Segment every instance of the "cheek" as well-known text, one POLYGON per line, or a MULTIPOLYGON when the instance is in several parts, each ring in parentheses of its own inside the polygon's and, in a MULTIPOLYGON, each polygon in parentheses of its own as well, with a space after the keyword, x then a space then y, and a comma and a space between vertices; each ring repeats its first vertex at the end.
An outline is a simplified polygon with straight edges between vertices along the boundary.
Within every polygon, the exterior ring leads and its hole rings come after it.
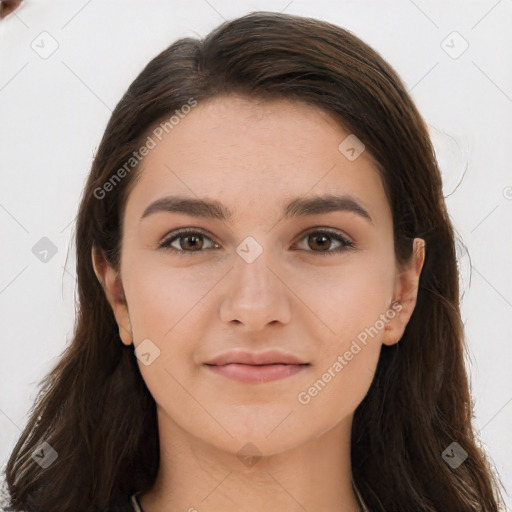
MULTIPOLYGON (((136 343, 149 337, 160 348, 160 355, 148 366, 138 362, 141 374, 150 392, 161 409, 183 428, 201 437, 207 432, 216 432, 214 438, 230 447, 233 442, 207 412, 215 410, 215 417, 242 439, 251 434, 272 431, 292 409, 294 413, 281 427, 282 438, 277 438, 280 444, 293 443, 302 436, 318 435, 352 413, 362 401, 371 384, 380 351, 380 336, 367 335, 366 344, 362 341, 365 329, 371 327, 385 310, 390 281, 378 259, 353 258, 344 265, 315 267, 311 264, 283 267, 279 275, 294 293, 283 286, 281 300, 290 300, 292 315, 288 329, 302 332, 310 347, 314 346, 312 371, 269 402, 268 396, 253 398, 254 404, 245 408, 241 407, 244 396, 233 395, 234 384, 228 383, 214 387, 203 376, 195 358, 202 343, 218 341, 212 333, 226 328, 218 320, 219 297, 215 292, 215 284, 221 282, 229 267, 215 268, 204 266, 173 268, 165 264, 145 263, 140 256, 126 271, 125 290, 130 302, 130 315, 136 343)), ((258 446, 264 447, 269 440, 255 437, 258 446)))
POLYGON ((323 331, 323 342, 318 344, 317 356, 311 377, 300 390, 297 396, 297 401, 304 409, 303 413, 312 421, 321 418, 325 421, 333 421, 350 414, 358 407, 371 386, 382 346, 381 342, 385 325, 389 318, 385 316, 389 308, 389 300, 392 289, 389 275, 384 274, 379 266, 363 265, 359 270, 355 264, 349 271, 339 273, 330 280, 316 280, 323 292, 316 295, 317 299, 312 295, 305 299, 311 304, 315 304, 314 310, 319 311, 323 322, 335 333, 325 336, 326 329, 317 332, 317 336, 323 331))
MULTIPOLYGON (((292 305, 292 321, 304 324, 305 330, 313 338, 325 340, 318 344, 317 358, 321 360, 350 349, 351 341, 357 338, 364 340, 364 333, 370 329, 372 333, 367 339, 379 342, 383 333, 375 335, 372 327, 389 306, 389 301, 392 291, 392 274, 383 262, 386 255, 372 256, 360 253, 349 256, 343 264, 315 266, 310 263, 300 263, 291 267, 283 267, 280 275, 293 291, 292 297, 289 291, 283 290, 283 300, 289 300, 292 305)), ((179 352, 182 359, 195 348, 194 333, 206 329, 205 322, 215 322, 220 304, 213 304, 212 299, 215 295, 215 286, 226 272, 226 268, 197 265, 193 267, 172 267, 160 261, 145 262, 142 254, 124 268, 125 291, 129 301, 132 329, 137 343, 147 338, 153 340, 161 350, 169 354, 179 352)))
POLYGON ((183 323, 188 323, 192 317, 197 316, 206 295, 218 280, 216 275, 207 269, 198 267, 190 268, 179 268, 166 265, 164 261, 151 261, 145 264, 142 255, 137 263, 126 267, 125 291, 130 300, 130 317, 136 341, 151 336, 165 344, 167 339, 173 337, 175 331, 179 329, 183 323))
POLYGON ((353 259, 333 272, 331 267, 329 275, 316 272, 316 276, 310 276, 302 282, 304 302, 312 305, 312 310, 317 312, 323 323, 329 327, 329 331, 323 327, 314 336, 323 338, 324 342, 318 344, 317 360, 309 387, 303 389, 305 399, 299 402, 305 405, 309 404, 307 408, 310 414, 325 414, 333 403, 341 404, 343 410, 348 413, 356 408, 365 396, 371 384, 380 354, 385 325, 391 319, 385 315, 389 312, 394 277, 391 258, 386 265, 386 256, 353 259))
MULTIPOLYGON (((333 348, 340 349, 367 329, 372 327, 389 308, 392 296, 394 277, 392 263, 386 263, 386 255, 377 256, 353 254, 344 263, 337 266, 319 267, 306 272, 298 272, 294 291, 310 307, 311 319, 315 317, 329 329, 330 333, 329 337, 334 343, 326 344, 326 348, 333 348)), ((380 321, 378 326, 382 327, 380 321)))
POLYGON ((190 397, 183 387, 192 393, 194 381, 190 379, 194 371, 194 352, 196 348, 199 328, 197 320, 205 315, 202 299, 214 283, 210 283, 211 277, 205 280, 200 271, 191 278, 193 272, 189 269, 179 269, 160 264, 145 265, 141 263, 125 272, 131 276, 125 282, 126 294, 129 298, 130 318, 136 347, 146 339, 154 343, 157 356, 147 366, 141 357, 137 363, 145 383, 156 402, 166 410, 189 410, 191 406, 190 397))
MULTIPOLYGON (((336 389, 342 380, 359 381, 362 389, 370 383, 380 350, 382 332, 376 324, 380 315, 386 312, 392 292, 392 274, 385 254, 373 255, 360 253, 349 256, 344 263, 315 266, 305 262, 283 268, 279 274, 294 292, 283 289, 283 300, 289 300, 293 308, 291 322, 301 324, 305 336, 315 343, 315 376, 321 378, 338 360, 338 356, 344 356, 343 370, 336 373, 329 388, 336 389)), ((131 323, 136 345, 149 337, 160 350, 158 365, 164 374, 165 367, 178 377, 193 371, 195 350, 218 319, 219 303, 215 303, 215 287, 229 268, 204 265, 173 267, 165 264, 165 259, 156 261, 141 254, 125 262, 123 282, 129 302, 131 323)), ((147 373, 149 379, 156 379, 155 371, 147 373)), ((148 369, 141 366, 143 373, 148 369)))

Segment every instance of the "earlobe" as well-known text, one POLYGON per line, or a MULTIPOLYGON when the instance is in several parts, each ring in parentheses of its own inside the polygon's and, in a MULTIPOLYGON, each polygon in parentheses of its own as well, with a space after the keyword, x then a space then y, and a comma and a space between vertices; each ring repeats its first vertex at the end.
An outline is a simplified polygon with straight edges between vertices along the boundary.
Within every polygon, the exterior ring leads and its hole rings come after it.
POLYGON ((91 252, 91 256, 94 272, 105 293, 107 300, 111 306, 119 328, 119 334, 123 344, 130 346, 133 342, 133 337, 127 302, 124 292, 120 275, 106 260, 101 250, 100 251, 94 245, 91 252))
POLYGON ((409 267, 396 275, 395 286, 393 295, 394 299, 390 305, 390 316, 393 309, 394 315, 384 328, 384 333, 382 343, 389 346, 399 342, 411 317, 417 302, 418 289, 420 276, 425 259, 425 241, 419 237, 414 239, 413 253, 409 267), (398 303, 399 307, 395 304, 398 303))

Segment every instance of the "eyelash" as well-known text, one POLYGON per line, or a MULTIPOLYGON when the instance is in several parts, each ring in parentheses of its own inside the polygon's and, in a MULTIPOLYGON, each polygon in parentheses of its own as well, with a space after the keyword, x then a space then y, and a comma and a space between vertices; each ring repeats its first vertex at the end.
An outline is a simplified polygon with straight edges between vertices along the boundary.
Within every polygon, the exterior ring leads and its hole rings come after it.
MULTIPOLYGON (((192 251, 181 249, 177 249, 171 246, 171 243, 186 235, 200 235, 211 240, 215 243, 208 235, 200 230, 184 228, 175 231, 170 234, 173 235, 159 244, 159 248, 170 251, 181 256, 186 256, 212 249, 192 251)), ((340 253, 347 250, 354 249, 355 245, 350 241, 339 234, 326 229, 316 229, 303 234, 299 241, 314 234, 319 234, 326 235, 342 243, 342 245, 336 249, 324 251, 316 251, 310 250, 305 252, 311 252, 319 255, 326 256, 340 253)))

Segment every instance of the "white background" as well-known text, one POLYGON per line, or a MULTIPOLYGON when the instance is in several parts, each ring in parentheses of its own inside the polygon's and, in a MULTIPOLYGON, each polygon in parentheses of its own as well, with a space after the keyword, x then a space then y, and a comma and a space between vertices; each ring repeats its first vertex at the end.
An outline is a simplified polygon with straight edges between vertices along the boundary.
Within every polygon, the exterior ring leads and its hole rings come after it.
POLYGON ((0 334, 0 464, 4 464, 24 423, 36 394, 38 382, 54 364, 72 335, 74 312, 75 261, 71 237, 80 194, 109 115, 125 90, 151 58, 182 36, 201 37, 225 20, 256 10, 280 11, 323 19, 349 29, 376 49, 400 74, 430 128, 443 172, 448 208, 456 228, 470 253, 460 250, 461 280, 464 292, 462 310, 468 345, 468 364, 475 403, 475 426, 510 495, 512 490, 512 328, 512 168, 510 157, 512 136, 512 0, 450 1, 271 1, 193 0, 189 1, 25 0, 25 4, 0 24, 0 334), (48 237, 58 250, 45 264, 31 250, 42 237, 48 237), (473 267, 470 281, 469 258, 473 267))

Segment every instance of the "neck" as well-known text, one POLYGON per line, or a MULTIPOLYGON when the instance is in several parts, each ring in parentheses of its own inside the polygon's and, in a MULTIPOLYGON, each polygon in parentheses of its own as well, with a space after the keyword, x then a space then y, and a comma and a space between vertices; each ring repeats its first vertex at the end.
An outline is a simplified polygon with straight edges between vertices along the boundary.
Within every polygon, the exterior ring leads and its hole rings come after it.
POLYGON ((206 509, 210 512, 231 512, 243 510, 253 510, 301 512, 305 510, 351 512, 360 512, 361 508, 353 487, 350 458, 350 440, 352 416, 343 420, 333 428, 287 451, 254 458, 238 456, 236 451, 228 452, 189 434, 183 430, 167 416, 159 411, 160 464, 156 480, 151 489, 138 498, 145 512, 169 512, 181 510, 194 511, 206 509))

